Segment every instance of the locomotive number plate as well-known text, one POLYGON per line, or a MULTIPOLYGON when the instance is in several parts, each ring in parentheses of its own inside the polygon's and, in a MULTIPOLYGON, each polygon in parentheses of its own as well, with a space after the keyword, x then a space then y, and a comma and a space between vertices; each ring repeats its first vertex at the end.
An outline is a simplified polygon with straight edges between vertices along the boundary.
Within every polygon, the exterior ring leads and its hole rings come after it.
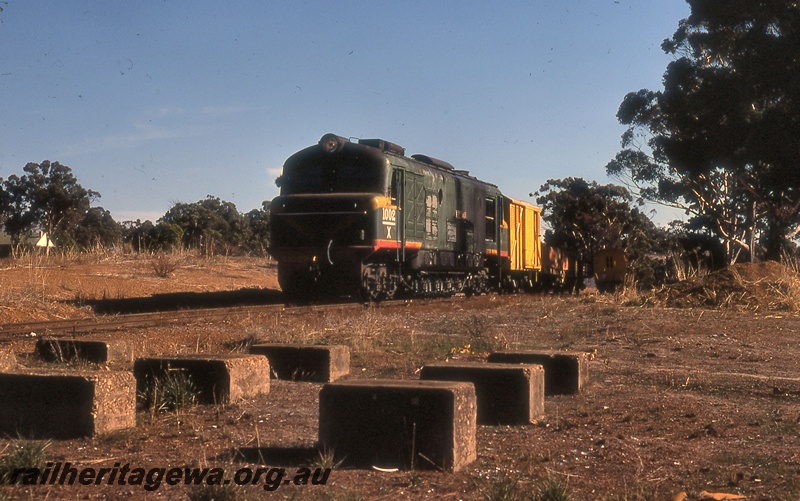
POLYGON ((382 208, 382 224, 388 226, 396 226, 396 216, 397 210, 394 208, 382 208))

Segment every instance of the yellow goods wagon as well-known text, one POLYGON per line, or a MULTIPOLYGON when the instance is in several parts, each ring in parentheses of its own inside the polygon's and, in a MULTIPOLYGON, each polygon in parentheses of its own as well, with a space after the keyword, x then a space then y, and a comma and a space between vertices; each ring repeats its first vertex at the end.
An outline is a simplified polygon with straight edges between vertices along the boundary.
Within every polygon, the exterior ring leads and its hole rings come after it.
POLYGON ((618 287, 622 286, 625 281, 627 265, 627 261, 624 250, 620 249, 603 249, 595 253, 594 258, 594 272, 596 285, 599 291, 604 292, 612 292, 618 287))
POLYGON ((525 202, 510 199, 508 215, 509 227, 509 258, 511 271, 541 271, 541 251, 540 232, 541 208, 525 202))

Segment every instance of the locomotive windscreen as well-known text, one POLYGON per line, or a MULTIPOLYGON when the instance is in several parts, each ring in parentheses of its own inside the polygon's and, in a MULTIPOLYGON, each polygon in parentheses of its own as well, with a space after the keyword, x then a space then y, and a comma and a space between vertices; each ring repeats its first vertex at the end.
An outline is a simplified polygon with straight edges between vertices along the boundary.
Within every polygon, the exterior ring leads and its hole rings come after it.
POLYGON ((363 156, 342 154, 336 155, 319 154, 304 158, 293 163, 286 163, 281 181, 281 195, 339 193, 383 193, 385 184, 385 171, 372 160, 363 156))

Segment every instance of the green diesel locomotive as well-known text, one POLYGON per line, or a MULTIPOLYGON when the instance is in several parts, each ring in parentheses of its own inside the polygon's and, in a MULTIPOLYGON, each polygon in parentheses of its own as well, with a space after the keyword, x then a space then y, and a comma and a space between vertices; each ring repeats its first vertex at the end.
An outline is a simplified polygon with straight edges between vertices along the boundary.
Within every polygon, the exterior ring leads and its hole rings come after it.
POLYGON ((405 149, 388 141, 373 138, 354 141, 328 133, 316 144, 289 156, 277 181, 281 194, 271 202, 271 237, 269 253, 278 261, 278 280, 288 300, 305 300, 317 297, 355 296, 365 298, 390 298, 400 294, 436 296, 458 293, 477 294, 494 289, 527 289, 570 282, 570 265, 563 262, 549 263, 546 254, 543 264, 540 236, 541 210, 536 206, 504 196, 496 185, 479 180, 443 161, 424 155, 405 156, 405 149))

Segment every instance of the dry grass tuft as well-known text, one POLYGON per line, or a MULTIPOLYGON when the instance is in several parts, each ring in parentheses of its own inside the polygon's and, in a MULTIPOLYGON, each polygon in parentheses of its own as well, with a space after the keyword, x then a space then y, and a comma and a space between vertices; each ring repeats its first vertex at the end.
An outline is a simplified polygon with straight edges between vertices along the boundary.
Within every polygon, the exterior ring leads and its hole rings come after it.
POLYGON ((151 259, 151 266, 156 276, 163 278, 167 278, 174 274, 175 271, 180 268, 181 264, 180 258, 172 254, 162 253, 158 253, 151 259))
POLYGON ((795 270, 800 269, 796 264, 785 265, 774 261, 754 264, 737 264, 716 272, 705 274, 698 274, 685 280, 665 287, 651 294, 642 296, 639 303, 653 306, 687 308, 698 307, 729 309, 744 311, 783 311, 796 312, 800 311, 800 274, 795 270))

